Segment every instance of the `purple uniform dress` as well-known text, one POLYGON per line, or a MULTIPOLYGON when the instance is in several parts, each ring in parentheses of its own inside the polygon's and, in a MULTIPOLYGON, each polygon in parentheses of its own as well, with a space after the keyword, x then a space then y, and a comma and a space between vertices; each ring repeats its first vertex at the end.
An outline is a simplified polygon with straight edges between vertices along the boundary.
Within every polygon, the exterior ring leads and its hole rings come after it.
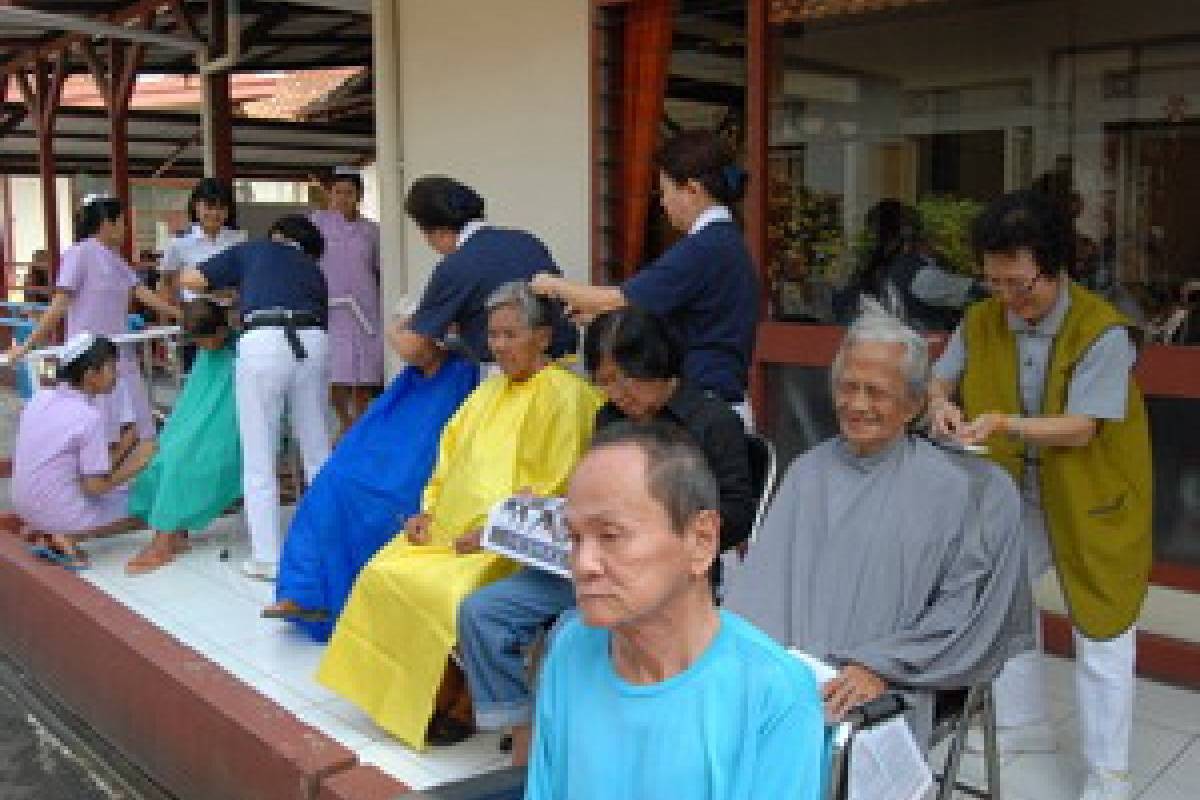
MULTIPOLYGON (((61 259, 57 288, 72 295, 66 316, 66 332, 68 339, 81 331, 110 336, 126 333, 128 329, 128 314, 132 290, 138 283, 137 276, 121 256, 94 238, 88 238, 67 249, 61 259)), ((139 439, 153 439, 156 431, 143 379, 132 347, 121 347, 117 370, 117 382, 113 392, 97 399, 97 404, 104 412, 109 438, 115 442, 123 425, 134 423, 139 439)))
POLYGON ((33 528, 48 533, 79 533, 110 524, 128 516, 128 494, 124 487, 97 496, 89 496, 82 490, 81 477, 107 474, 110 470, 109 442, 105 416, 94 400, 67 383, 35 393, 21 414, 14 452, 11 493, 14 510, 33 528))
POLYGON ((332 384, 377 386, 383 384, 384 364, 379 276, 379 224, 362 217, 350 221, 338 211, 315 211, 310 218, 325 238, 325 249, 320 265, 328 284, 330 304, 328 329, 331 367, 332 384), (343 302, 352 297, 362 312, 363 320, 343 302))

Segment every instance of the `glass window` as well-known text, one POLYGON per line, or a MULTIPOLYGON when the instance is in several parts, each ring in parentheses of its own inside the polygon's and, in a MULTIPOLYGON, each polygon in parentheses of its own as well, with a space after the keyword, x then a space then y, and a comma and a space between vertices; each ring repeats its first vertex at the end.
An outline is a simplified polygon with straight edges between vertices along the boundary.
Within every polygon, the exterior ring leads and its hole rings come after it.
POLYGON ((921 329, 945 329, 956 323, 963 303, 972 298, 977 267, 968 244, 967 226, 982 204, 1006 190, 1034 186, 1054 194, 1075 219, 1077 248, 1070 270, 1076 279, 1108 297, 1160 341, 1200 342, 1200 321, 1190 319, 1200 288, 1200 227, 1190 220, 1200 198, 1200 4, 1183 0, 1047 0, 999 3, 973 0, 897 0, 875 4, 770 0, 768 48, 769 143, 768 270, 774 319, 845 322, 861 293, 875 294, 921 329))

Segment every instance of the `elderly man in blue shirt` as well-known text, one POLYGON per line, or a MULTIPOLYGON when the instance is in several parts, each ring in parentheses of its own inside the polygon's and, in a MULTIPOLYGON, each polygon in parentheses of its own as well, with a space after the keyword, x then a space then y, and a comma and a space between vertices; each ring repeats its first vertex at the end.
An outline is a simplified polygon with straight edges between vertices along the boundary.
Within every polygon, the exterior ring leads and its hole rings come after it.
POLYGON ((707 575, 718 548, 720 523, 717 485, 702 455, 678 428, 661 423, 617 423, 598 434, 590 452, 578 465, 568 490, 566 517, 572 543, 571 565, 579 611, 564 618, 545 663, 538 694, 527 800, 680 797, 717 800, 776 798, 814 800, 820 796, 825 723, 820 698, 810 670, 742 618, 714 606, 707 575))

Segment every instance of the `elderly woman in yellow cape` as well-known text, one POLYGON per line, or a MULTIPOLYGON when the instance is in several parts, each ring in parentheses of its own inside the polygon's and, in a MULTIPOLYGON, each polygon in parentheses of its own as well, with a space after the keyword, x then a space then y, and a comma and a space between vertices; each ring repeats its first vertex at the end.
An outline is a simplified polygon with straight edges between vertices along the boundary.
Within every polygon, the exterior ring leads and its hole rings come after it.
POLYGON ((488 346, 502 373, 482 382, 450 420, 441 437, 437 465, 422 497, 422 512, 407 521, 405 531, 379 552, 359 575, 318 672, 319 681, 365 710, 379 725, 412 747, 424 747, 438 694, 456 638, 456 615, 460 602, 477 588, 511 574, 517 566, 503 557, 479 550, 479 534, 492 505, 524 489, 539 495, 559 495, 590 438, 600 395, 584 380, 545 357, 552 336, 552 310, 545 300, 534 296, 525 283, 501 285, 488 300, 488 346))

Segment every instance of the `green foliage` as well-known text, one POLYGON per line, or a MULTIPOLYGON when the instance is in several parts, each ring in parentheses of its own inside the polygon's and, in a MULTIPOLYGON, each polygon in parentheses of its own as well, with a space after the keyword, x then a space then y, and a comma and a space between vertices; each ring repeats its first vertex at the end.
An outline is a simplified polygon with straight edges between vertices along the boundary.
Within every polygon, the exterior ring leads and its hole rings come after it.
POLYGON ((938 256, 940 262, 946 268, 962 274, 978 274, 978 267, 970 242, 970 226, 973 220, 983 209, 983 205, 974 200, 932 195, 921 199, 916 205, 925 237, 938 256))

